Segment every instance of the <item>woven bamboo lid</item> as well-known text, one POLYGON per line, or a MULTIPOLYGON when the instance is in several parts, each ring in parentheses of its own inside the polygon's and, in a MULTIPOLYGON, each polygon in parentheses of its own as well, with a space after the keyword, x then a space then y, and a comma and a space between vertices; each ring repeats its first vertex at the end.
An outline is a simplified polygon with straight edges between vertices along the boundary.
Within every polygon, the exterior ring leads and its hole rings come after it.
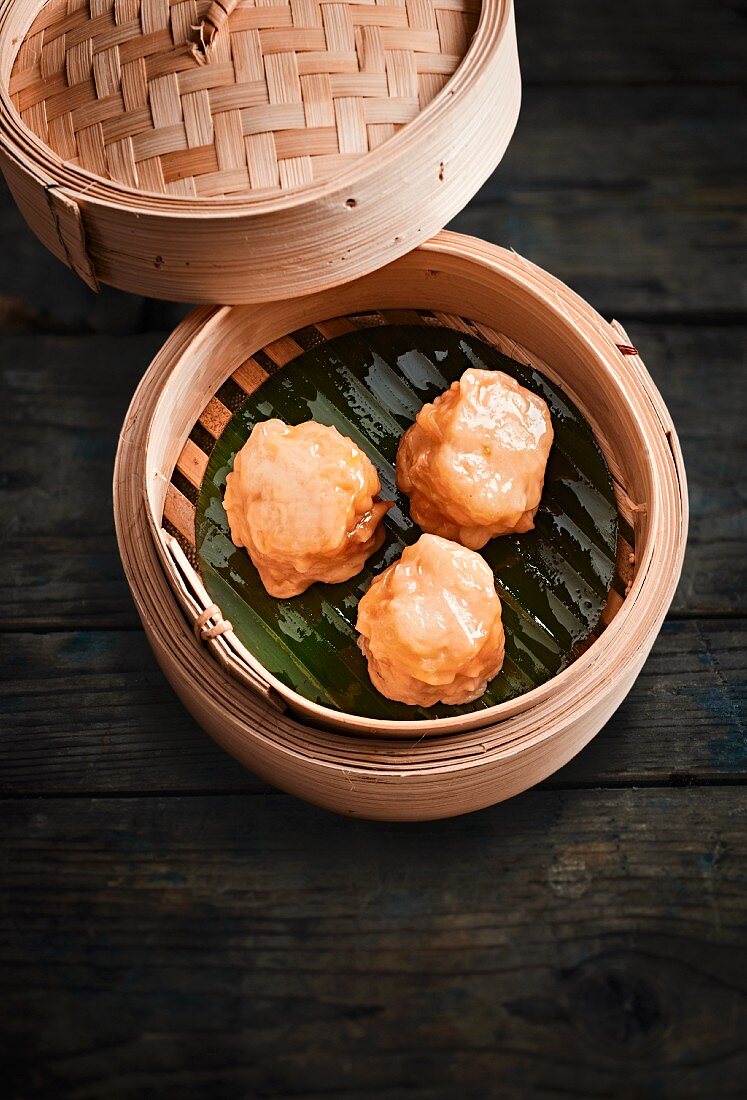
POLYGON ((230 15, 217 2, 208 8, 200 44, 200 4, 159 0, 124 3, 95 2, 80 7, 67 0, 51 0, 34 21, 17 57, 10 83, 11 96, 25 123, 63 159, 90 172, 140 190, 193 198, 289 191, 338 174, 414 119, 444 86, 458 66, 477 27, 478 0, 417 0, 405 6, 299 0, 254 6, 252 0, 235 5, 230 15), (209 32, 220 21, 220 32, 209 32))
POLYGON ((214 0, 5 0, 0 9, 0 128, 3 168, 22 211, 41 238, 92 285, 98 281, 164 297, 232 302, 276 299, 339 284, 393 260, 437 231, 463 206, 501 159, 516 122, 520 90, 511 0, 214 0))

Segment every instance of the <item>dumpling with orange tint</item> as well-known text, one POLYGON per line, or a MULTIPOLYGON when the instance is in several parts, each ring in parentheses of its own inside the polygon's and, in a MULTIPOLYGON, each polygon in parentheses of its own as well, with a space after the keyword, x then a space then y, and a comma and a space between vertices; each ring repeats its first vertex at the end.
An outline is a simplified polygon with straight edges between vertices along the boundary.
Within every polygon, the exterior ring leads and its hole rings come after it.
POLYGON ((472 702, 483 694, 489 681, 501 670, 504 658, 504 635, 500 604, 491 570, 480 555, 460 545, 427 533, 404 551, 400 559, 378 576, 360 601, 357 623, 360 647, 367 660, 369 674, 376 689, 390 699, 428 707, 440 702, 454 705, 472 702))
POLYGON ((433 403, 424 405, 400 442, 397 459, 397 484, 409 497, 411 517, 424 531, 455 540, 472 549, 479 549, 495 536, 530 531, 541 499, 546 467, 553 439, 551 418, 546 402, 505 373, 471 368, 433 403))
POLYGON ((379 500, 380 482, 376 469, 366 455, 349 439, 332 427, 310 421, 294 427, 275 418, 255 425, 249 438, 235 458, 232 472, 227 476, 224 503, 234 544, 246 548, 269 595, 283 599, 299 594, 315 582, 338 583, 360 572, 367 558, 381 546, 385 534, 380 522, 391 504, 379 500))

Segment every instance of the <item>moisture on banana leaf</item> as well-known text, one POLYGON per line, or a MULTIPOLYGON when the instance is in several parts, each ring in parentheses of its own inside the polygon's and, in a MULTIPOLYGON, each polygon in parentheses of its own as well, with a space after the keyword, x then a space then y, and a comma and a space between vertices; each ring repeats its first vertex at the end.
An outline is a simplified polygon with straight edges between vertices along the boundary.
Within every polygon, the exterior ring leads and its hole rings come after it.
POLYGON ((618 519, 610 475, 588 424, 562 391, 542 374, 499 353, 475 337, 443 327, 406 325, 368 328, 345 334, 307 351, 269 377, 237 410, 212 451, 198 500, 195 542, 205 586, 244 644, 275 677, 314 702, 365 717, 393 720, 445 717, 496 705, 543 683, 568 665, 597 628, 614 576, 618 519), (396 446, 423 403, 432 401, 469 367, 504 371, 548 402, 556 438, 549 458, 542 500, 532 532, 492 539, 481 552, 495 574, 506 633, 505 665, 479 701, 460 707, 440 705, 423 709, 387 700, 372 687, 354 628, 358 602, 374 577, 394 561, 421 533, 408 516, 407 499, 396 490, 395 473, 396 446), (382 498, 396 502, 385 518, 386 540, 357 576, 340 585, 315 584, 301 595, 284 601, 268 596, 246 551, 233 546, 223 505, 224 484, 235 457, 256 423, 275 417, 294 425, 313 418, 353 439, 375 464, 382 483, 382 498))

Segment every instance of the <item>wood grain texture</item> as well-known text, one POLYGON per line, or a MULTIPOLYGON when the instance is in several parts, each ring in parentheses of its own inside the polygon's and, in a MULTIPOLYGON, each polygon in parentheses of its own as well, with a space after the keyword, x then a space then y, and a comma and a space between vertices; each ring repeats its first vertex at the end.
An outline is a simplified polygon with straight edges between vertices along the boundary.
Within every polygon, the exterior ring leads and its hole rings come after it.
POLYGON ((162 341, 161 334, 126 338, 4 337, 0 359, 3 396, 0 419, 4 445, 3 479, 0 491, 6 518, 0 538, 4 563, 0 585, 5 599, 3 622, 6 627, 14 623, 45 627, 63 623, 134 623, 134 614, 118 560, 111 510, 111 476, 117 436, 132 389, 162 341))
POLYGON ((12 849, 0 922, 0 978, 4 1008, 4 1085, 9 1097, 140 1097, 349 1096, 402 1098, 603 1096, 698 1100, 705 1096, 738 1097, 747 1067, 746 906, 741 873, 747 830, 742 791, 534 792, 460 822, 406 828, 345 821, 279 797, 30 800, 0 803, 0 828, 12 849))
MULTIPOLYGON (((15 630, 135 625, 136 619, 116 552, 111 514, 110 481, 116 438, 134 386, 165 337, 161 333, 128 338, 4 336, 0 353, 0 380, 4 396, 0 409, 0 424, 6 448, 0 497, 8 523, 0 535, 4 566, 0 574, 4 626, 15 630), (38 452, 57 455, 57 461, 39 465, 38 452), (44 395, 44 416, 38 414, 40 395, 44 395), (30 538, 34 547, 33 568, 28 552, 30 538)), ((742 471, 745 460, 740 408, 745 381, 742 350, 747 343, 747 327, 701 327, 632 323, 627 326, 672 412, 684 451, 692 501, 691 535, 675 611, 747 612, 745 562, 742 546, 745 538, 742 471)))
MULTIPOLYGON (((0 699, 5 716, 0 792, 17 795, 125 791, 263 791, 269 788, 220 751, 200 730, 170 690, 140 633, 111 631, 0 636, 0 663, 9 678, 0 699)), ((747 700, 743 672, 747 621, 667 622, 631 695, 593 743, 547 782, 545 786, 671 783, 716 780, 743 781, 747 776, 744 746, 747 733, 747 700)))
POLYGON ((511 247, 562 278, 605 315, 646 315, 677 312, 716 314, 747 309, 747 283, 740 260, 747 245, 747 190, 744 173, 744 149, 747 144, 747 120, 741 88, 573 88, 527 88, 518 129, 502 164, 471 203, 454 220, 451 228, 511 247))
POLYGON ((562 4, 539 0, 518 0, 517 22, 524 83, 596 84, 667 83, 693 84, 739 82, 744 80, 744 56, 747 49, 747 9, 743 0, 658 0, 654 5, 647 0, 567 0, 562 4))
POLYGON ((690 487, 691 523, 683 575, 673 606, 674 613, 737 612, 746 607, 747 567, 744 550, 747 535, 747 491, 742 474, 747 462, 747 444, 743 427, 743 412, 747 404, 747 326, 717 327, 630 323, 631 337, 645 349, 649 369, 669 408, 681 440, 690 487))

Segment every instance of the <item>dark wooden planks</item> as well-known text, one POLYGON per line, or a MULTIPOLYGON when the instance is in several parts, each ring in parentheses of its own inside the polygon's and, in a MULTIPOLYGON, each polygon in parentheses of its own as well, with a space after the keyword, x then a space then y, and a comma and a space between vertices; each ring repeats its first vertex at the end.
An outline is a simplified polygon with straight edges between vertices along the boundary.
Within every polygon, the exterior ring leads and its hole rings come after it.
POLYGON ((135 618, 117 554, 111 507, 111 479, 118 434, 134 388, 164 338, 160 334, 135 337, 104 337, 4 336, 0 358, 0 381, 3 397, 0 414, 3 457, 0 496, 4 521, 0 534, 2 622, 5 626, 26 624, 37 628, 65 624, 134 624, 135 618))
POLYGON ((747 247, 747 189, 744 172, 747 123, 742 89, 615 88, 527 89, 517 132, 501 165, 467 208, 453 220, 452 228, 513 248, 564 280, 604 314, 646 315, 665 313, 716 314, 747 310, 747 285, 741 260, 747 247))
POLYGON ((673 606, 674 612, 693 613, 713 612, 727 613, 745 609, 747 584, 747 490, 743 473, 747 465, 747 438, 744 431, 744 415, 747 404, 747 326, 720 327, 630 323, 625 328, 640 350, 647 366, 666 401, 683 448, 690 498, 690 530, 683 575, 673 606))
POLYGON ((648 0, 571 0, 561 3, 549 3, 545 0, 516 0, 515 7, 524 82, 601 83, 613 84, 674 82, 691 84, 745 80, 744 56, 747 49, 747 7, 743 0, 648 0))
POLYGON ((4 713, 0 791, 11 793, 127 790, 268 789, 221 751, 197 726, 171 690, 140 631, 119 632, 95 631, 87 632, 0 636, 0 664, 7 678, 0 707, 4 713))
POLYGON ((348 821, 276 796, 0 802, 6 861, 0 928, 5 1095, 15 1097, 251 1096, 536 1097, 558 1096, 690 1098, 738 1096, 747 1068, 747 973, 744 934, 747 906, 742 874, 747 827, 741 790, 535 792, 457 822, 404 827, 348 821))
MULTIPOLYGON (((8 679, 0 701, 4 717, 0 791, 10 794, 140 791, 266 790, 265 786, 225 755, 197 727, 168 687, 139 632, 83 632, 40 635, 0 635, 0 663, 8 679)), ((747 777, 747 719, 744 654, 747 643, 747 621, 668 622, 632 694, 593 744, 548 782, 551 786, 698 781, 744 781, 747 777)))
POLYGON ((516 192, 530 210, 532 196, 558 192, 557 199, 573 206, 607 204, 611 216, 619 202, 646 203, 670 215, 675 204, 699 204, 705 209, 732 204, 737 209, 744 209, 744 149, 740 141, 747 128, 744 116, 744 90, 737 85, 716 88, 680 87, 650 87, 546 88, 529 86, 523 95, 522 112, 511 144, 499 167, 472 202, 505 201, 507 191, 516 192))
MULTIPOLYGON (((3 568, 0 572, 0 620, 7 630, 136 625, 136 619, 121 571, 113 533, 110 480, 117 435, 134 387, 163 338, 158 334, 129 338, 12 336, 3 337, 0 367, 3 474, 0 497, 5 523, 0 538, 3 568)), ((745 397, 744 349, 747 345, 747 327, 698 327, 630 322, 628 328, 670 406, 683 443, 692 496, 692 528, 684 579, 674 607, 681 611, 747 612, 744 543, 744 435, 741 424, 745 397)))

